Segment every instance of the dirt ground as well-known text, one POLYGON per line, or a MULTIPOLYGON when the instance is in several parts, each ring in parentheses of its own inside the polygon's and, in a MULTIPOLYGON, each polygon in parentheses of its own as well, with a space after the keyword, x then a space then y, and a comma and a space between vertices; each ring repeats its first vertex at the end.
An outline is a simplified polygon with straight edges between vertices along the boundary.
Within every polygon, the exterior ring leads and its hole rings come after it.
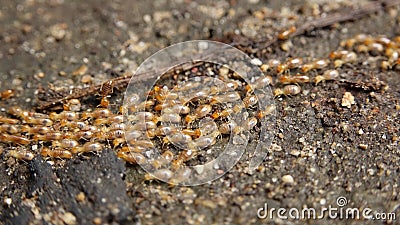
MULTIPOLYGON (((358 55, 357 62, 340 68, 339 72, 348 82, 331 81, 303 84, 301 93, 297 96, 276 98, 276 135, 267 157, 255 174, 251 175, 246 171, 248 164, 247 155, 223 177, 211 183, 192 187, 171 186, 163 182, 144 180, 145 172, 137 165, 126 164, 110 150, 84 157, 50 163, 39 156, 28 162, 15 160, 6 154, 10 144, 0 144, 3 151, 0 162, 0 224, 128 224, 400 224, 400 144, 400 69, 382 70, 376 62, 380 59, 372 53, 358 55), (329 205, 336 206, 338 196, 346 197, 349 207, 362 209, 368 207, 378 212, 394 212, 396 220, 374 221, 350 219, 286 220, 276 218, 264 220, 257 217, 257 211, 267 203, 268 207, 295 208, 313 207, 319 209, 329 205), (354 95, 355 103, 349 108, 340 105, 346 91, 354 95), (382 86, 369 86, 375 78, 382 82, 382 86), (361 82, 367 86, 362 87, 352 84, 361 82), (287 182, 285 175, 289 175, 294 179, 287 182)), ((164 47, 183 41, 201 39, 224 40, 228 43, 233 34, 254 40, 271 38, 292 25, 298 25, 317 17, 359 7, 369 1, 327 1, 323 0, 291 1, 258 0, 240 1, 233 0, 213 1, 167 0, 143 1, 64 1, 60 0, 42 1, 31 0, 23 1, 2 0, 0 6, 0 91, 11 88, 16 90, 16 96, 0 102, 1 116, 11 106, 17 105, 32 111, 37 104, 37 88, 52 86, 58 88, 85 87, 85 79, 90 79, 92 84, 99 84, 124 72, 132 72, 149 56, 164 47), (90 78, 72 73, 84 63, 87 67, 90 78)), ((357 34, 384 35, 390 38, 400 35, 400 15, 398 6, 355 20, 312 31, 291 39, 289 50, 276 43, 265 50, 258 57, 265 62, 271 59, 285 60, 289 57, 301 57, 307 59, 327 57, 331 51, 338 49, 340 42, 357 34)), ((123 99, 123 91, 115 91, 112 98, 113 107, 121 106, 123 99)), ((82 99, 85 109, 96 107, 98 97, 82 99)))

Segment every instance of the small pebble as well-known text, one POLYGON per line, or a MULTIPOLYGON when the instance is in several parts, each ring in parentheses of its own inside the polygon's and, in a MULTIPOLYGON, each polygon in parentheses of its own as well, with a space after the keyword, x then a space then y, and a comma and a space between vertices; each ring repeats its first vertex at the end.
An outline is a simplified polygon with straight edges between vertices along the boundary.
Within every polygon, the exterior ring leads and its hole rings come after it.
POLYGON ((22 79, 18 78, 16 78, 12 80, 12 85, 16 86, 20 86, 22 83, 22 79))
POLYGON ((260 66, 260 70, 263 72, 265 72, 269 69, 269 65, 265 64, 263 64, 260 66))
POLYGON ((72 213, 68 212, 63 214, 59 217, 64 221, 65 224, 69 225, 73 225, 77 223, 76 218, 72 213))
POLYGON ((101 218, 97 217, 96 216, 93 220, 93 222, 95 225, 99 225, 103 223, 102 222, 101 218))
POLYGON ((12 199, 7 197, 7 198, 4 199, 4 204, 8 206, 10 206, 12 203, 12 199))
POLYGON ((78 76, 83 75, 87 72, 88 68, 86 65, 83 65, 81 66, 77 69, 72 72, 73 77, 74 76, 78 76))
POLYGON ((252 64, 257 66, 261 66, 262 65, 262 61, 261 60, 257 58, 253 58, 251 61, 252 64))
POLYGON ((60 76, 65 76, 68 74, 64 71, 59 71, 58 74, 60 76))
POLYGON ((82 75, 81 82, 85 84, 93 82, 92 81, 92 77, 89 75, 84 75, 83 77, 82 75))
POLYGON ((23 25, 21 31, 22 29, 22 32, 26 34, 31 32, 32 30, 32 26, 27 24, 25 24, 23 25))
POLYGON ((289 40, 281 44, 281 46, 280 46, 282 50, 287 52, 288 51, 293 47, 293 43, 289 40))
POLYGON ((367 171, 370 176, 373 176, 375 174, 375 170, 373 169, 368 169, 367 171))
POLYGON ((282 181, 287 184, 291 184, 294 183, 294 178, 290 175, 285 175, 282 177, 282 181))
POLYGON ((112 68, 112 64, 108 62, 102 62, 101 65, 103 70, 108 70, 112 68))
POLYGON ((224 66, 219 69, 219 74, 220 76, 224 76, 228 75, 229 71, 229 68, 228 68, 224 66))
POLYGON ((204 170, 204 166, 202 165, 198 165, 194 167, 195 170, 198 174, 202 174, 204 170))
POLYGON ((151 16, 147 14, 146 13, 143 17, 143 19, 146 23, 150 23, 151 21, 151 16))
POLYGON ((368 146, 367 144, 359 144, 359 148, 361 148, 361 149, 365 150, 369 147, 368 146))
POLYGON ((45 76, 46 75, 42 72, 40 72, 36 74, 36 77, 40 78, 44 78, 45 76))
POLYGON ((85 199, 85 194, 82 192, 80 192, 80 193, 76 195, 76 200, 79 202, 83 202, 85 199))
POLYGON ((298 150, 294 149, 295 150, 291 150, 290 154, 297 157, 298 156, 302 153, 298 150))
POLYGON ((351 105, 355 104, 354 96, 349 92, 345 92, 345 93, 342 99, 341 105, 344 107, 350 108, 351 106, 351 105))
POLYGON ((271 144, 270 150, 273 152, 277 152, 282 151, 282 147, 278 145, 273 143, 274 144, 271 144))
POLYGON ((53 38, 59 41, 60 40, 64 39, 67 33, 67 31, 68 25, 65 23, 59 23, 61 24, 56 24, 50 27, 50 33, 53 38))

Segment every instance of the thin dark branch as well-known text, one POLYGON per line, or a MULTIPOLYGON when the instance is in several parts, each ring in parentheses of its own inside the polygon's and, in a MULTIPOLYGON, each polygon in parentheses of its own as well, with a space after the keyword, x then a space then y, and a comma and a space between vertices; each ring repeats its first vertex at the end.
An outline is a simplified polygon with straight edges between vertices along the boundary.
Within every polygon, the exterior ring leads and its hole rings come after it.
POLYGON ((316 20, 308 22, 299 27, 293 35, 297 36, 309 31, 316 29, 322 28, 333 25, 333 24, 348 21, 356 20, 366 16, 384 9, 385 8, 394 6, 400 4, 400 0, 385 0, 381 1, 374 1, 363 5, 360 9, 346 10, 348 12, 334 14, 330 16, 320 18, 316 20))
MULTIPOLYGON (((323 17, 307 22, 302 25, 297 27, 295 32, 290 36, 293 37, 298 36, 310 31, 327 27, 337 23, 342 23, 348 21, 353 21, 372 14, 384 9, 392 7, 400 4, 400 0, 383 0, 379 1, 375 1, 367 3, 357 9, 342 9, 343 12, 330 15, 323 17)), ((250 43, 260 49, 263 49, 268 47, 279 42, 278 36, 271 39, 264 39, 256 41, 251 41, 247 40, 242 43, 233 43, 244 47, 250 43)))
MULTIPOLYGON (((44 101, 37 106, 37 110, 42 111, 63 103, 70 99, 78 99, 86 96, 93 95, 99 93, 104 84, 109 83, 107 82, 113 81, 113 87, 117 89, 122 89, 127 87, 132 77, 132 73, 131 74, 109 80, 99 85, 94 85, 89 87, 76 89, 72 89, 69 93, 62 97, 52 100, 44 101)), ((135 81, 137 82, 149 80, 154 78, 158 74, 153 71, 149 71, 144 73, 138 74, 135 75, 135 81)), ((187 71, 204 63, 202 62, 189 62, 183 64, 179 66, 179 69, 183 71, 187 71)), ((174 71, 168 71, 165 76, 173 75, 174 71)))

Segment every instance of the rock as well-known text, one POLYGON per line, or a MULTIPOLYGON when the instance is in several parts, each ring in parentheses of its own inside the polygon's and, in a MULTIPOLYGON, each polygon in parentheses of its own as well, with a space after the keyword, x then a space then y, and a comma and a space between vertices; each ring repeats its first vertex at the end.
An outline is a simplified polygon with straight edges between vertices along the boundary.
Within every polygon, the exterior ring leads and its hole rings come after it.
POLYGON ((344 107, 350 108, 351 106, 351 105, 355 104, 354 96, 349 92, 345 92, 345 93, 342 99, 341 105, 344 107))
MULTIPOLYGON (((116 157, 115 153, 111 150, 105 150, 98 155, 94 156, 87 160, 83 160, 79 158, 67 161, 64 166, 55 169, 40 157, 34 158, 30 163, 30 168, 32 180, 28 185, 27 200, 31 199, 35 199, 33 209, 39 209, 41 214, 50 216, 54 213, 55 209, 61 207, 65 209, 65 213, 59 215, 59 218, 66 224, 91 224, 94 217, 98 217, 105 223, 122 223, 128 220, 133 220, 135 215, 129 204, 129 199, 126 193, 126 186, 121 176, 124 171, 124 163, 116 157), (87 197, 80 196, 83 191, 87 197), (107 200, 106 204, 103 200, 107 200)), ((15 203, 15 208, 11 208, 3 215, 9 215, 13 217, 5 218, 14 224, 26 224, 26 219, 32 216, 31 210, 26 207, 23 202, 15 203)), ((42 222, 47 218, 36 218, 42 222)))
POLYGON ((283 177, 281 178, 284 183, 287 184, 293 184, 294 182, 294 178, 290 175, 283 175, 285 176, 281 176, 283 177))
POLYGON ((69 225, 73 225, 76 224, 77 220, 76 222, 76 218, 72 213, 68 212, 66 213, 65 213, 60 216, 61 218, 65 223, 65 224, 69 225))

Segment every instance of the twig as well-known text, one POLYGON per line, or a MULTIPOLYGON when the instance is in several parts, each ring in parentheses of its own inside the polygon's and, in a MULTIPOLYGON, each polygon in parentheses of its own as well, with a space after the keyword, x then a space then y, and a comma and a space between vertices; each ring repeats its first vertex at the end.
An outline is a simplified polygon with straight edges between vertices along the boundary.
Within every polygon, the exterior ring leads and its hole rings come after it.
MULTIPOLYGON (((58 98, 54 100, 46 101, 43 103, 39 103, 37 110, 41 111, 46 109, 51 108, 66 101, 70 99, 77 99, 86 96, 94 94, 99 92, 102 86, 109 81, 107 81, 100 85, 94 85, 86 88, 72 89, 69 93, 62 97, 58 98)), ((126 75, 128 76, 119 77, 111 80, 114 82, 114 87, 118 89, 119 88, 124 88, 129 82, 129 81, 132 76, 130 75, 126 75)))
POLYGON ((302 34, 308 31, 312 30, 326 27, 336 23, 339 23, 347 21, 356 20, 376 12, 384 9, 390 7, 400 4, 400 0, 384 0, 382 1, 376 1, 368 3, 359 8, 346 13, 340 13, 332 15, 327 17, 323 17, 313 21, 308 22, 299 27, 293 35, 297 36, 302 34))
MULTIPOLYGON (((102 87, 107 83, 111 81, 113 82, 113 87, 117 89, 122 89, 127 87, 132 77, 132 74, 131 74, 109 80, 108 80, 99 85, 94 85, 86 88, 72 89, 69 93, 62 97, 57 98, 54 100, 45 101, 36 108, 39 112, 53 107, 66 101, 70 99, 76 99, 95 94, 100 92, 102 87)), ((144 73, 138 74, 135 75, 135 81, 137 82, 149 80, 154 78, 158 74, 153 71, 149 71, 144 73)), ((203 62, 189 62, 183 64, 178 67, 182 70, 187 71, 199 65, 203 64, 203 62)), ((169 71, 164 75, 168 76, 171 75, 176 71, 169 71)), ((164 68, 167 69, 169 68, 164 68)))
MULTIPOLYGON (((346 10, 342 13, 338 13, 324 17, 319 18, 315 20, 307 22, 300 26, 296 28, 296 31, 290 36, 293 37, 298 36, 310 31, 327 27, 337 23, 340 23, 348 21, 356 20, 389 7, 392 7, 400 4, 400 0, 383 0, 379 1, 375 1, 367 3, 362 6, 358 9, 346 10)), ((269 39, 262 38, 264 39, 256 41, 251 41, 247 40, 242 43, 233 43, 244 47, 249 44, 257 46, 258 49, 263 49, 268 47, 280 41, 277 36, 273 38, 269 39)))

